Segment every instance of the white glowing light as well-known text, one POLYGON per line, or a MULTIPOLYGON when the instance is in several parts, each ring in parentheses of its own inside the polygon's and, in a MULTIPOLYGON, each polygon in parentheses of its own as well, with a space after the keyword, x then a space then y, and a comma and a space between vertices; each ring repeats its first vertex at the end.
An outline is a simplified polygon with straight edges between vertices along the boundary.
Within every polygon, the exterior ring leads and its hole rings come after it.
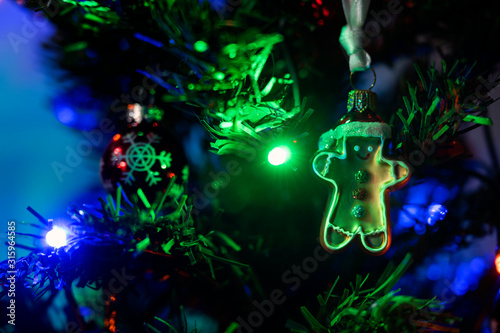
POLYGON ((57 248, 67 245, 66 231, 63 229, 56 227, 53 228, 53 229, 49 231, 46 235, 46 241, 49 246, 57 248))
POLYGON ((280 165, 286 162, 290 159, 291 155, 291 152, 289 148, 285 146, 281 146, 273 149, 269 152, 268 156, 268 160, 270 164, 275 165, 280 165))

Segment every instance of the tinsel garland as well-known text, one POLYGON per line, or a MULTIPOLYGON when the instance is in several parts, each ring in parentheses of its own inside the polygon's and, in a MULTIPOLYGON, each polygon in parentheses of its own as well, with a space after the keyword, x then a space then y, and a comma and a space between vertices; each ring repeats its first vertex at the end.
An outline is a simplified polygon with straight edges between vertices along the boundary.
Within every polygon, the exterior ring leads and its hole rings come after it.
MULTIPOLYGON (((189 1, 144 2, 124 4, 119 1, 64 1, 48 3, 47 7, 59 5, 59 14, 52 20, 63 27, 70 25, 78 40, 63 46, 65 61, 79 54, 95 41, 105 42, 111 31, 117 31, 156 54, 144 62, 150 65, 163 61, 160 71, 148 72, 144 63, 138 64, 135 73, 152 80, 159 88, 148 93, 155 97, 149 100, 166 110, 169 105, 194 112, 214 138, 212 146, 217 154, 238 154, 282 135, 289 136, 300 135, 300 124, 312 113, 301 106, 299 94, 294 94, 292 103, 287 98, 288 89, 297 83, 290 74, 277 75, 266 70, 273 48, 284 39, 280 34, 263 34, 252 21, 251 4, 238 8, 231 20, 222 17, 205 2, 189 1)), ((74 222, 72 228, 74 235, 67 246, 58 250, 38 250, 18 261, 18 280, 34 288, 37 299, 46 292, 66 288, 79 278, 79 286, 101 287, 110 280, 108 264, 120 266, 134 264, 150 255, 159 256, 168 261, 180 259, 183 267, 205 260, 213 276, 212 260, 216 260, 235 265, 242 265, 223 256, 227 249, 239 250, 238 246, 225 235, 217 232, 204 235, 198 234, 187 196, 169 196, 168 191, 151 204, 140 194, 131 196, 130 203, 125 200, 118 202, 107 199, 98 210, 74 206, 69 211, 74 222)), ((396 138, 395 146, 402 149, 406 158, 413 149, 420 149, 429 142, 452 138, 479 125, 490 125, 491 121, 485 117, 486 106, 494 100, 480 101, 468 98, 476 87, 468 78, 471 68, 456 71, 457 63, 449 70, 444 63, 441 72, 432 67, 425 74, 416 66, 419 79, 415 85, 408 84, 409 95, 403 99, 406 110, 398 110, 395 122, 400 121, 401 135, 396 138), (465 121, 477 124, 463 130, 459 129, 465 121)), ((399 273, 384 277, 374 290, 360 290, 366 280, 358 278, 352 288, 337 298, 331 289, 326 295, 317 297, 323 312, 314 317, 305 307, 302 311, 311 327, 316 331, 339 332, 353 330, 386 332, 389 328, 380 324, 393 316, 421 311, 437 319, 432 310, 438 303, 399 295, 390 291, 399 277, 399 273), (353 315, 363 320, 353 320, 353 315)), ((419 327, 445 331, 444 326, 424 322, 414 324, 411 329, 419 327)), ((3 264, 0 273, 5 292, 7 267, 3 264)), ((70 65, 82 70, 88 64, 84 61, 70 65)), ((294 328, 298 332, 306 332, 301 328, 294 328)))
MULTIPOLYGON (((118 36, 124 36, 124 41, 133 47, 133 56, 118 58, 128 64, 136 57, 144 58, 137 61, 135 72, 123 73, 132 76, 139 74, 145 79, 151 80, 156 89, 144 89, 149 96, 145 101, 163 109, 174 107, 196 114, 215 139, 211 146, 217 154, 231 154, 255 148, 263 140, 261 133, 270 131, 273 137, 301 121, 303 112, 297 86, 293 90, 293 96, 289 96, 288 87, 297 84, 285 67, 278 70, 269 60, 276 45, 283 41, 283 36, 276 33, 264 33, 259 25, 267 24, 263 18, 252 11, 253 2, 240 5, 232 11, 230 19, 221 14, 221 8, 211 8, 207 1, 188 0, 180 1, 145 1, 132 4, 119 2, 61 0, 40 8, 35 2, 27 1, 28 5, 51 14, 56 11, 52 6, 57 6, 57 15, 50 17, 61 29, 65 29, 67 38, 57 42, 63 56, 61 62, 67 69, 84 77, 89 76, 89 68, 99 71, 101 65, 96 65, 86 51, 90 49, 103 59, 111 56, 94 47, 118 36), (246 25, 254 20, 258 24, 246 25)), ((110 49, 117 57, 121 57, 119 49, 110 49)), ((293 71, 289 63, 288 71, 293 71)), ((113 82, 117 86, 123 83, 113 82)))
MULTIPOLYGON (((163 259, 166 266, 170 265, 172 272, 179 270, 183 271, 200 262, 205 262, 209 270, 208 276, 215 278, 213 261, 244 267, 248 266, 227 258, 230 254, 239 251, 240 247, 226 235, 217 231, 212 231, 204 235, 197 233, 197 224, 192 214, 192 206, 187 203, 188 199, 187 195, 178 196, 171 191, 175 183, 174 177, 168 189, 151 203, 140 190, 128 200, 121 188, 118 189, 116 202, 109 195, 106 200, 100 199, 102 206, 99 208, 72 206, 68 210, 72 223, 66 226, 70 232, 67 245, 56 249, 51 247, 35 249, 26 257, 19 258, 16 264, 16 282, 32 289, 34 298, 39 299, 48 291, 53 292, 64 288, 70 290, 73 282, 78 281, 76 287, 90 286, 97 289, 107 286, 113 277, 112 269, 120 270, 124 267, 132 267, 139 272, 147 268, 148 257, 155 256, 163 259)), ((7 259, 0 264, 1 298, 8 292, 8 268, 7 259)))
MULTIPOLYGON (((425 300, 405 295, 397 295, 399 290, 393 290, 395 285, 411 264, 411 255, 407 255, 396 268, 390 263, 378 280, 374 288, 362 289, 369 277, 368 275, 363 279, 359 274, 351 285, 351 290, 346 289, 340 294, 333 292, 341 276, 339 276, 328 291, 316 297, 320 306, 317 315, 312 315, 306 306, 301 307, 301 311, 308 324, 314 332, 342 333, 353 332, 419 332, 423 329, 436 332, 459 332, 458 328, 452 326, 461 320, 442 311, 444 306, 436 299, 425 300)), ((293 321, 288 321, 287 326, 291 332, 300 333, 310 332, 306 327, 293 321)))
MULTIPOLYGON (((392 123, 398 128, 402 128, 395 140, 396 149, 402 149, 403 155, 408 159, 412 151, 421 150, 425 151, 426 147, 436 144, 445 147, 459 135, 483 125, 492 125, 492 121, 487 116, 487 106, 496 101, 486 93, 478 97, 478 88, 480 84, 481 76, 474 79, 470 77, 474 65, 460 68, 458 59, 450 68, 444 60, 441 64, 441 69, 432 66, 424 72, 417 63, 413 64, 419 80, 415 83, 406 82, 408 94, 401 96, 406 110, 398 109, 392 123), (467 122, 474 124, 466 126, 467 122)), ((435 154, 426 157, 433 164, 443 161, 435 154)), ((447 154, 446 158, 457 157, 447 154)))

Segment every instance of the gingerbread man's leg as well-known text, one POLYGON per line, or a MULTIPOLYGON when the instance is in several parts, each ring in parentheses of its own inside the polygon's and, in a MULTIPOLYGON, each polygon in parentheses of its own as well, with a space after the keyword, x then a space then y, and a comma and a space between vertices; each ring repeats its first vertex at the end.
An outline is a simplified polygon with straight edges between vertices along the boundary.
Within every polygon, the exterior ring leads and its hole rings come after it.
POLYGON ((410 169, 403 161, 395 160, 389 160, 382 157, 380 158, 390 166, 390 175, 392 180, 386 183, 381 189, 380 198, 382 213, 385 218, 384 226, 383 230, 378 230, 373 232, 361 234, 361 241, 364 248, 374 254, 384 254, 390 245, 391 239, 390 212, 390 202, 389 193, 402 187, 407 183, 410 178, 410 169))
POLYGON ((320 231, 320 242, 325 249, 331 252, 337 251, 342 249, 352 241, 356 233, 346 230, 334 225, 330 221, 338 204, 339 194, 338 184, 333 179, 326 177, 328 173, 332 158, 338 157, 338 154, 331 152, 320 152, 313 158, 313 170, 317 176, 328 183, 332 188, 328 201, 326 210, 324 214, 320 231))
POLYGON ((387 250, 390 245, 390 238, 391 240, 390 230, 391 230, 389 226, 385 225, 383 231, 379 231, 368 234, 361 234, 361 241, 364 248, 373 254, 383 254, 387 250))

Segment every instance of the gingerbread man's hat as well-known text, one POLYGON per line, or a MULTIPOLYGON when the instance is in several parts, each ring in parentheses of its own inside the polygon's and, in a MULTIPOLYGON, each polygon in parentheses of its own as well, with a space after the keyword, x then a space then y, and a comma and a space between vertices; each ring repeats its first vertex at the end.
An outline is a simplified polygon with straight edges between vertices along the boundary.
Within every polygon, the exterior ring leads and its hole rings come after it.
POLYGON ((339 120, 334 128, 321 135, 318 144, 319 150, 327 150, 335 141, 345 137, 374 137, 391 138, 391 129, 389 125, 383 122, 381 118, 376 113, 377 95, 370 90, 358 90, 356 89, 349 92, 347 106, 347 113, 339 120))

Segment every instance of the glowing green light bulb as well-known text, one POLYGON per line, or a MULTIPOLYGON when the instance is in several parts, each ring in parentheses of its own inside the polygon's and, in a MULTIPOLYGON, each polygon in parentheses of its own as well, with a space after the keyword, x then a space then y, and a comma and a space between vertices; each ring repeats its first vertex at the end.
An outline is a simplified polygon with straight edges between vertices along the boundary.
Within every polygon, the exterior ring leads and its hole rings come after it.
POLYGON ((291 157, 291 152, 289 148, 285 146, 278 146, 280 147, 276 147, 269 152, 268 156, 268 160, 270 164, 275 165, 275 166, 280 165, 288 161, 291 157))
POLYGON ((195 50, 202 53, 208 50, 209 46, 208 45, 205 41, 201 40, 195 42, 194 47, 195 50))
POLYGON ((221 72, 218 72, 214 73, 213 77, 217 80, 219 80, 219 81, 224 79, 225 77, 225 75, 221 72))

